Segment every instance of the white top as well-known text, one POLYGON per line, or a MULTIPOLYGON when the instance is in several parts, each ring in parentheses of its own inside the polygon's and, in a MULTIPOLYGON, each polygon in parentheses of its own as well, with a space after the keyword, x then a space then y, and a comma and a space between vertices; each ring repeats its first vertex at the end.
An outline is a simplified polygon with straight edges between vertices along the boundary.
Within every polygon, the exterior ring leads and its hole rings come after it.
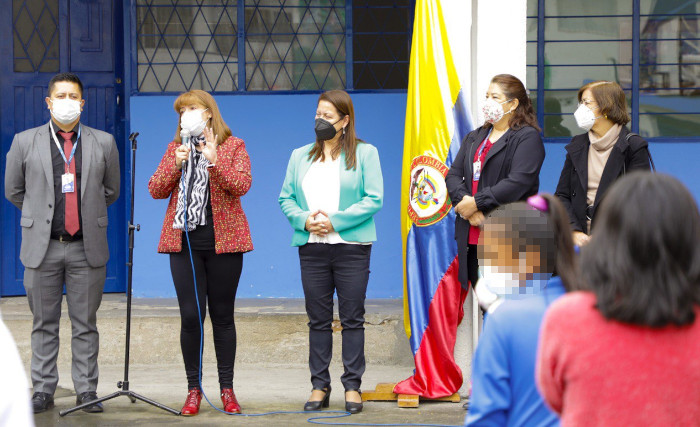
POLYGON ((0 374, 1 381, 0 394, 0 426, 13 426, 34 427, 34 420, 30 405, 31 398, 28 392, 29 386, 22 362, 12 336, 0 318, 0 321, 0 374))
MULTIPOLYGON (((322 210, 330 214, 337 212, 339 208, 340 190, 340 156, 334 160, 327 158, 323 163, 319 159, 313 162, 302 181, 302 189, 307 202, 308 207, 310 211, 322 210)), ((321 236, 314 234, 310 234, 308 243, 316 243, 337 244, 341 243, 354 244, 363 244, 359 242, 349 242, 344 240, 337 231, 332 231, 325 236, 321 236)), ((320 219, 325 216, 319 213, 315 219, 320 219)))

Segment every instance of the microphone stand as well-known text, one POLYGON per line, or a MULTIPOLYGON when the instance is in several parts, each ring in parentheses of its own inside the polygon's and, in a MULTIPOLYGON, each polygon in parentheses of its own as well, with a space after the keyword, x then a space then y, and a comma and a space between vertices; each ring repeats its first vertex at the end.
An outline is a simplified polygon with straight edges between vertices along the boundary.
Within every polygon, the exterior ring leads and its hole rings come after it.
POLYGON ((129 371, 130 330, 131 318, 132 292, 133 255, 134 243, 134 232, 140 230, 140 224, 134 225, 135 170, 135 164, 137 144, 136 137, 140 134, 136 132, 130 135, 128 139, 132 142, 131 172, 130 176, 131 182, 130 219, 128 224, 129 242, 129 250, 127 266, 128 268, 126 319, 125 357, 124 380, 117 382, 117 387, 122 389, 111 394, 95 400, 59 412, 59 416, 64 416, 73 412, 101 402, 115 398, 119 396, 127 396, 134 404, 137 399, 152 405, 176 415, 180 415, 180 411, 171 408, 129 390, 129 381, 128 377, 129 371))

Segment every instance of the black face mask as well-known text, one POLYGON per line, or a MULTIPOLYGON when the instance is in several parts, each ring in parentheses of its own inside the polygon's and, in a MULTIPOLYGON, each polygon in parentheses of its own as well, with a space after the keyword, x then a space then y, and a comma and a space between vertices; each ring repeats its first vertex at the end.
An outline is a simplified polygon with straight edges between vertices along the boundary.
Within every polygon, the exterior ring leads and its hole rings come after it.
POLYGON ((321 118, 317 118, 315 121, 315 131, 317 140, 324 141, 332 139, 339 131, 334 128, 334 124, 338 123, 342 118, 337 121, 333 123, 321 118))

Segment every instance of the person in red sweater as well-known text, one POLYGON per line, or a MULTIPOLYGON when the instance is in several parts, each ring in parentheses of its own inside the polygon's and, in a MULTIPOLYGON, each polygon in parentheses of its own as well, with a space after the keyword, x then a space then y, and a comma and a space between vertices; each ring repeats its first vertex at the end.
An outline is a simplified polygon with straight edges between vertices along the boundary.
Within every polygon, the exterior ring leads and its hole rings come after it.
POLYGON ((549 406, 560 414, 563 426, 593 425, 696 426, 700 423, 700 268, 700 216, 697 205, 688 190, 677 179, 664 175, 636 171, 619 180, 604 198, 591 241, 581 251, 581 291, 569 293, 555 302, 546 314, 541 331, 536 372, 538 387, 549 406))
POLYGON ((198 414, 202 396, 200 380, 200 323, 205 320, 207 304, 211 318, 222 402, 227 413, 240 413, 241 409, 233 391, 233 372, 236 350, 236 332, 234 320, 234 304, 243 261, 243 254, 253 249, 248 223, 240 199, 250 189, 252 181, 250 160, 243 140, 234 137, 222 117, 214 98, 205 91, 193 90, 179 96, 173 106, 179 117, 174 140, 168 144, 164 155, 148 186, 150 194, 156 199, 170 198, 163 225, 158 252, 169 253, 171 271, 180 309, 181 319, 180 341, 188 384, 188 393, 181 415, 192 416, 198 414), (182 131, 190 137, 183 142, 182 131), (193 266, 199 307, 196 300, 193 266))

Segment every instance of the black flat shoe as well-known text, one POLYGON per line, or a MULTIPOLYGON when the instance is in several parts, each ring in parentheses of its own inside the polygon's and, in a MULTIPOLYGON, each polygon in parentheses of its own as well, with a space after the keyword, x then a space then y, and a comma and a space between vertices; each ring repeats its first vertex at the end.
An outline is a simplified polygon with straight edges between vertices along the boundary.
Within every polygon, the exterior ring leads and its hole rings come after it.
POLYGON ((321 401, 307 401, 304 406, 304 411, 317 411, 323 408, 329 408, 329 401, 331 390, 330 384, 328 387, 321 389, 312 389, 315 390, 323 391, 326 393, 324 397, 321 401))
MULTIPOLYGON (((356 414, 362 412, 363 408, 363 403, 351 402, 350 402, 346 400, 345 405, 345 407, 346 411, 351 413, 352 414, 356 414)), ((357 391, 360 396, 362 395, 361 391, 357 390, 346 390, 346 392, 349 391, 357 391)))
MULTIPOLYGON (((81 405, 98 399, 96 392, 92 391, 88 391, 90 392, 85 392, 78 395, 76 399, 76 405, 81 405)), ((100 413, 104 411, 102 403, 99 402, 81 409, 84 411, 88 413, 100 413)))
POLYGON ((53 396, 47 393, 41 392, 35 392, 32 397, 32 403, 33 413, 40 413, 54 407, 54 401, 53 396))

